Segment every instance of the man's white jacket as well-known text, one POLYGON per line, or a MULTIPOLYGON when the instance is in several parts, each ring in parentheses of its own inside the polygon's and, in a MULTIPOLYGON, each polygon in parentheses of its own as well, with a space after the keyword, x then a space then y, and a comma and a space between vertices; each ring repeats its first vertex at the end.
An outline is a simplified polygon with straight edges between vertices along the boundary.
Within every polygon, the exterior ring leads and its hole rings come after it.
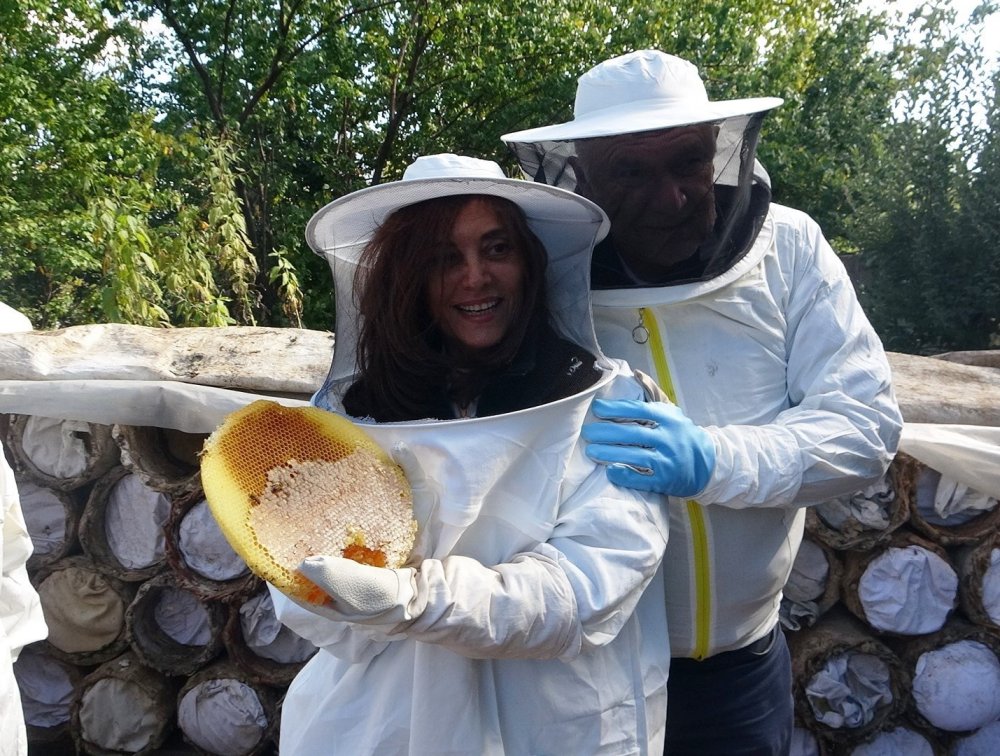
POLYGON ((695 423, 706 428, 715 443, 717 465, 708 486, 691 501, 669 498, 670 538, 663 564, 671 648, 674 656, 700 658, 743 646, 765 635, 777 621, 781 593, 802 537, 805 506, 859 490, 882 476, 896 451, 902 420, 890 384, 890 369, 881 344, 861 308, 845 270, 814 221, 802 213, 773 203, 753 247, 732 268, 711 280, 672 286, 601 290, 593 292, 595 326, 603 352, 649 374, 695 423))

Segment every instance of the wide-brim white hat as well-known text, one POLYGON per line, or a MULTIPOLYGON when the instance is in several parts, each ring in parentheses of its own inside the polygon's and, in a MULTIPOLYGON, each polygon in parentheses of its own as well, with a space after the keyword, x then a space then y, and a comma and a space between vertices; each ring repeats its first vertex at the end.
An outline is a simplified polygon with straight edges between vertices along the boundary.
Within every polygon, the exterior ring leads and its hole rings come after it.
POLYGON ((378 226, 395 210, 429 199, 457 195, 492 195, 512 201, 524 211, 527 223, 547 251, 545 283, 549 316, 558 334, 600 356, 590 309, 590 260, 594 245, 607 234, 610 225, 606 214, 596 204, 568 190, 524 180, 507 178, 495 162, 448 154, 420 157, 406 169, 402 180, 370 187, 336 199, 316 213, 307 225, 306 236, 311 248, 326 258, 334 276, 336 311, 337 343, 328 381, 338 385, 351 381, 356 369, 356 350, 360 320, 353 288, 360 255, 378 226))
POLYGON ((336 250, 356 249, 365 244, 385 219, 398 209, 433 198, 469 194, 490 195, 504 198, 517 204, 525 214, 528 224, 553 254, 552 245, 558 246, 560 229, 564 232, 575 227, 585 227, 587 235, 598 240, 605 236, 609 228, 607 216, 596 204, 570 191, 524 180, 506 177, 498 164, 491 161, 450 154, 439 154, 419 158, 407 168, 401 180, 369 187, 338 198, 318 211, 307 224, 306 238, 309 245, 317 254, 330 255, 336 250))
POLYGON ((598 64, 579 78, 572 121, 505 134, 500 138, 505 142, 564 141, 627 134, 723 120, 766 111, 782 105, 782 98, 761 97, 714 101, 710 100, 697 68, 690 62, 657 50, 642 50, 613 58, 598 64))

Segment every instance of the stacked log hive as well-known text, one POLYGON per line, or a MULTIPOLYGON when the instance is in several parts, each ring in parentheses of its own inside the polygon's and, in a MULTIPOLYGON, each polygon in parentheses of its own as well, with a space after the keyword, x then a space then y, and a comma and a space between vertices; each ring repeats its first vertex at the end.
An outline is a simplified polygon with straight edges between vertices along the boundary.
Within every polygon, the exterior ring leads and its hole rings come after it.
MULTIPOLYGON (((993 499, 990 507, 945 519, 932 509, 939 478, 935 471, 900 452, 880 485, 807 510, 805 538, 786 590, 780 613, 792 653, 796 723, 792 752, 795 756, 830 755, 870 756, 956 754, 971 756, 1000 753, 1000 684, 1000 615, 994 571, 1000 561, 1000 510, 993 499)), ((999 427, 1000 419, 1000 352, 961 352, 932 358, 890 353, 895 389, 905 422, 999 427)))
POLYGON ((30 518, 33 540, 42 545, 29 568, 51 630, 48 640, 28 647, 15 666, 24 704, 33 754, 73 753, 110 754, 137 752, 263 754, 276 752, 279 704, 285 688, 316 648, 277 624, 265 587, 229 547, 207 512, 198 482, 196 450, 205 439, 169 430, 70 423, 66 430, 48 422, 45 435, 55 440, 68 434, 82 442, 74 476, 69 482, 36 470, 49 464, 41 452, 42 433, 25 435, 21 428, 36 426, 27 416, 9 415, 5 442, 30 518), (117 458, 103 450, 106 439, 117 439, 121 453, 117 458), (193 452, 177 456, 179 446, 193 452))
MULTIPOLYGON (((125 365, 128 376, 304 398, 323 381, 332 352, 332 335, 291 329, 181 329, 169 331, 122 326, 66 328, 62 352, 54 348, 61 332, 0 335, 0 433, 17 476, 25 516, 36 550, 28 567, 55 630, 48 640, 28 647, 14 667, 24 700, 32 753, 277 753, 280 701, 292 678, 316 649, 276 623, 266 590, 213 529, 199 484, 196 455, 206 434, 123 422, 99 423, 48 417, 36 395, 19 394, 25 385, 60 379, 105 380, 131 358, 143 365, 125 365), (94 373, 95 349, 109 353, 107 374, 94 373), (59 438, 60 453, 37 454, 44 437, 59 438), (275 379, 287 367, 299 383, 291 386, 275 379)), ((985 576, 1000 570, 1000 511, 995 507, 954 525, 917 507, 918 491, 934 474, 906 455, 899 455, 882 485, 809 510, 804 542, 781 611, 792 651, 797 719, 794 754, 989 753, 1000 736, 1000 710, 987 694, 957 712, 939 699, 942 690, 961 697, 964 683, 945 672, 931 679, 928 670, 946 669, 949 654, 964 652, 980 662, 980 681, 1000 680, 1000 611, 985 576), (877 574, 904 569, 913 590, 930 585, 937 600, 914 616, 897 611, 898 627, 887 627, 868 606, 878 598, 877 574)), ((954 362, 890 353, 897 395, 906 421, 1000 426, 1000 374, 987 355, 960 353, 954 362)), ((904 595, 899 583, 888 594, 904 595)))

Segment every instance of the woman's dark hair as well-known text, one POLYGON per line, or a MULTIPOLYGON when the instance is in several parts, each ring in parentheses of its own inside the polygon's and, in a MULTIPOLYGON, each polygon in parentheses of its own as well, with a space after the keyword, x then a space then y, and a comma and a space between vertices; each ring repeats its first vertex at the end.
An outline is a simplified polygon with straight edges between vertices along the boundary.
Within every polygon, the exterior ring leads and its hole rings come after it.
POLYGON ((542 328, 548 319, 544 286, 547 257, 544 247, 528 226, 523 211, 514 203, 498 196, 472 194, 429 199, 397 210, 384 220, 362 252, 353 284, 360 318, 357 352, 357 378, 342 398, 346 412, 357 417, 369 416, 380 422, 408 420, 438 416, 443 396, 463 403, 476 397, 489 376, 507 367, 515 358, 529 329, 542 328), (523 304, 512 326, 497 345, 474 355, 449 353, 441 333, 430 316, 426 295, 430 276, 444 275, 439 252, 443 244, 448 244, 458 214, 473 200, 489 205, 525 262, 523 304))

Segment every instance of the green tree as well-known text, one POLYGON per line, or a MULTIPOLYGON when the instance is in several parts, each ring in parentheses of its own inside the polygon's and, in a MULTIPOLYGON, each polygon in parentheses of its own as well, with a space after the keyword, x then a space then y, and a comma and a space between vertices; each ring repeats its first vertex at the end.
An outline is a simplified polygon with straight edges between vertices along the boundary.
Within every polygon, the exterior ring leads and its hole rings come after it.
POLYGON ((3 5, 0 15, 0 169, 8 178, 0 192, 0 297, 27 313, 39 328, 104 320, 149 324, 214 325, 249 321, 253 259, 247 260, 241 209, 232 192, 231 155, 227 143, 188 132, 174 136, 157 128, 153 112, 141 109, 123 83, 131 66, 130 51, 140 40, 138 27, 126 21, 113 22, 90 0, 70 0, 53 4, 26 0, 3 5), (186 180, 178 184, 169 174, 181 164, 186 180))
MULTIPOLYGON (((306 248, 302 232, 309 217, 326 202, 365 185, 398 178, 404 166, 420 153, 450 151, 496 158, 513 173, 514 161, 498 139, 504 132, 570 117, 577 76, 603 58, 642 47, 659 47, 695 61, 714 97, 781 95, 787 103, 767 117, 760 154, 772 177, 776 198, 817 216, 838 249, 870 262, 871 291, 881 290, 912 251, 917 216, 927 210, 914 170, 948 187, 950 217, 925 233, 971 233, 966 214, 978 207, 981 234, 990 235, 989 134, 970 131, 957 113, 962 82, 943 0, 899 25, 883 14, 863 12, 853 0, 716 0, 695 4, 625 0, 612 5, 594 0, 451 0, 281 0, 56 0, 16 0, 0 9, 0 168, 19 179, 0 190, 0 294, 33 314, 39 325, 106 319, 172 324, 254 322, 331 327, 333 306, 326 265, 306 248), (921 23, 926 35, 918 44, 897 34, 921 23), (898 106, 900 95, 911 96, 912 114, 898 106), (946 139, 957 130, 965 141, 960 149, 946 139), (934 165, 915 165, 920 150, 934 165)), ((916 331, 888 291, 870 300, 874 318, 894 335, 922 332, 920 344, 946 343, 951 314, 942 309, 916 331)), ((926 270, 941 264, 928 244, 926 270)))
POLYGON ((996 149, 997 81, 982 80, 983 56, 976 41, 963 41, 948 31, 955 15, 947 6, 928 5, 915 12, 910 22, 923 34, 919 44, 912 45, 906 86, 896 107, 900 115, 883 129, 880 150, 856 188, 858 199, 849 232, 859 248, 869 276, 862 298, 888 349, 919 353, 985 348, 996 342, 1000 309, 1000 264, 997 251, 999 201, 995 186, 997 175, 996 149))

